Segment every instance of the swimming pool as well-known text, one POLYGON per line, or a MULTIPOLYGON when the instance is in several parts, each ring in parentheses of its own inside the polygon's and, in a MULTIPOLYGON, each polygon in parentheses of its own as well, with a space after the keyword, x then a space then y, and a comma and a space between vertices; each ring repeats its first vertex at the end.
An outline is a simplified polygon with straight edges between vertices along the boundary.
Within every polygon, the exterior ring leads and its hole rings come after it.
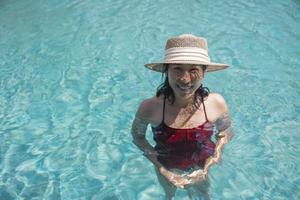
MULTIPOLYGON (((300 135, 300 86, 299 82, 300 66, 300 2, 295 0, 279 1, 227 1, 189 0, 184 6, 180 0, 168 1, 133 0, 73 1, 64 0, 42 1, 0 1, 0 171, 0 199, 162 199, 164 194, 158 183, 153 167, 131 142, 130 128, 135 112, 140 101, 155 94, 155 89, 161 81, 161 75, 144 69, 143 64, 155 60, 161 60, 165 41, 171 36, 188 32, 208 38, 211 59, 233 65, 229 70, 207 75, 205 85, 212 91, 222 93, 229 105, 234 122, 235 139, 225 147, 222 165, 213 167, 210 173, 211 186, 210 191, 212 199, 270 199, 275 200, 300 198, 300 157, 300 135)), ((179 190, 175 199, 187 199, 185 191, 179 190)), ((148 138, 152 137, 149 129, 148 138)))

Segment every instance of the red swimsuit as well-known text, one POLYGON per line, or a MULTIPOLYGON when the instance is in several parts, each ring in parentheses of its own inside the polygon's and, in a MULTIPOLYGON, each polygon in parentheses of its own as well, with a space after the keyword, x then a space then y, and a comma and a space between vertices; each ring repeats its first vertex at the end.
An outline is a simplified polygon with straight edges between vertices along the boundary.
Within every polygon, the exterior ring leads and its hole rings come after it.
POLYGON ((209 157, 214 154, 215 144, 211 140, 214 130, 214 126, 208 121, 204 104, 203 102, 204 113, 207 120, 204 123, 194 128, 184 129, 179 129, 170 127, 165 124, 164 119, 165 103, 164 99, 163 110, 163 119, 160 125, 156 127, 151 127, 154 134, 154 139, 156 142, 155 150, 158 152, 158 161, 163 164, 166 168, 170 169, 174 168, 183 170, 187 170, 195 166, 199 166, 203 169, 205 162, 205 160, 209 157))

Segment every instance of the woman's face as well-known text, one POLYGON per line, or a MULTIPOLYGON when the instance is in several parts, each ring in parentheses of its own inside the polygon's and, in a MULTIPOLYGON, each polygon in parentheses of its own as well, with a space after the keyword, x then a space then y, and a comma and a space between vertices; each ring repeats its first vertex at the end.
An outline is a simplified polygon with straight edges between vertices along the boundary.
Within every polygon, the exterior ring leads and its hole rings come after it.
POLYGON ((168 70, 167 72, 169 84, 170 86, 173 90, 175 94, 175 96, 178 96, 182 98, 187 98, 194 95, 195 91, 199 88, 202 82, 204 75, 203 69, 200 65, 182 64, 169 64, 168 70))

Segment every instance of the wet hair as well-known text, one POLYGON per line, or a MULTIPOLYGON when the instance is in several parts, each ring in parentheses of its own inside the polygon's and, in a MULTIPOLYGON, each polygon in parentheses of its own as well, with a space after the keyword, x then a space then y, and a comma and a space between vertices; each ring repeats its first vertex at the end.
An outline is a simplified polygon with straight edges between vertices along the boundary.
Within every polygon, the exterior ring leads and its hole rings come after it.
MULTIPOLYGON (((173 91, 169 84, 168 80, 168 76, 166 75, 168 70, 168 64, 166 64, 165 63, 164 68, 162 75, 162 78, 165 77, 165 79, 163 83, 158 86, 156 93, 156 97, 158 97, 161 95, 163 95, 173 104, 175 100, 175 96, 173 91)), ((203 87, 202 83, 199 88, 195 91, 195 99, 196 101, 199 97, 200 98, 202 102, 202 100, 209 95, 210 92, 208 88, 207 87, 203 87)), ((202 65, 203 72, 205 72, 206 68, 205 64, 203 67, 202 65)))

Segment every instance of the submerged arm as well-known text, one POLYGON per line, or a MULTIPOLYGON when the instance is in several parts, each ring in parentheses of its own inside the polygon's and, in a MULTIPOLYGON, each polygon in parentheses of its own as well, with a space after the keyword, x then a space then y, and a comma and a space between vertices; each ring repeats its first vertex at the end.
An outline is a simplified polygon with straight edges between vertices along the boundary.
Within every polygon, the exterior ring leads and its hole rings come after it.
POLYGON ((216 127, 218 131, 218 134, 216 135, 217 139, 217 141, 215 149, 213 156, 210 157, 206 159, 205 164, 203 169, 197 170, 191 173, 189 176, 193 181, 193 182, 197 182, 206 179, 208 175, 208 169, 214 164, 216 164, 220 162, 223 149, 225 144, 229 142, 233 136, 233 131, 231 125, 231 120, 230 115, 226 112, 219 117, 216 122, 216 127))
POLYGON ((234 135, 233 132, 231 124, 231 120, 230 116, 228 112, 226 112, 219 117, 216 122, 216 126, 218 133, 216 136, 217 137, 217 141, 215 149, 213 156, 208 158, 205 163, 204 170, 206 173, 210 167, 214 164, 216 164, 220 162, 223 149, 225 144, 229 142, 233 136, 234 135))
POLYGON ((148 124, 149 123, 145 120, 137 116, 136 116, 134 120, 132 125, 131 134, 133 138, 133 142, 143 153, 146 158, 148 158, 158 169, 163 166, 158 162, 156 152, 152 145, 148 142, 145 136, 148 124))

